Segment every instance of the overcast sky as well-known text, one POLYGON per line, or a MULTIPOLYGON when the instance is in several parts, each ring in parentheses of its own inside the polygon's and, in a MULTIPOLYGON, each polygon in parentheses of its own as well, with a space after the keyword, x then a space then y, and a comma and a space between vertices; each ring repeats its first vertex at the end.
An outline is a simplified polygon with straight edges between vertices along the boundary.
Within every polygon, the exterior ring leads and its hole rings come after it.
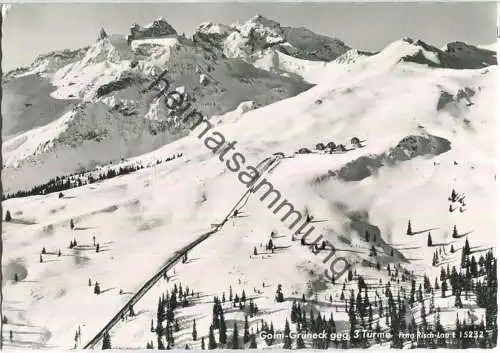
POLYGON ((72 49, 88 45, 95 41, 102 26, 109 33, 127 34, 129 27, 135 23, 146 24, 162 15, 180 33, 190 35, 199 23, 208 21, 229 24, 238 20, 244 21, 257 14, 277 21, 284 25, 306 27, 317 33, 340 38, 348 45, 354 48, 371 51, 379 50, 391 42, 406 36, 420 39, 440 47, 448 42, 457 40, 475 44, 490 44, 495 41, 496 31, 496 3, 380 3, 376 4, 342 3, 189 3, 154 4, 136 3, 106 4, 14 4, 4 20, 2 45, 4 71, 30 64, 38 54, 68 48, 72 49))

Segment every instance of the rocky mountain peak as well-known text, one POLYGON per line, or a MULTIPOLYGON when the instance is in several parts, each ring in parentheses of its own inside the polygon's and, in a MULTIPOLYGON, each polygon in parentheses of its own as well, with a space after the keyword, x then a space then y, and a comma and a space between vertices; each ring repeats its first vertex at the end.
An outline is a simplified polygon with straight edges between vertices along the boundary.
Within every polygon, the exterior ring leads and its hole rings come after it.
POLYGON ((169 36, 177 36, 178 34, 176 30, 168 23, 164 17, 159 17, 151 23, 147 25, 141 26, 135 23, 130 29, 130 34, 126 37, 129 43, 133 40, 151 38, 157 38, 169 36))

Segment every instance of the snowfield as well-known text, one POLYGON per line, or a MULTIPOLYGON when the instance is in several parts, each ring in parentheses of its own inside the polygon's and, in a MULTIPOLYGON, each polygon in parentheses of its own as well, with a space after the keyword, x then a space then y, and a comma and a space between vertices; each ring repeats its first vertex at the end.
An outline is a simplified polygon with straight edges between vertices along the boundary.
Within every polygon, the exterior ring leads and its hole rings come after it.
MULTIPOLYGON (((46 181, 58 164, 73 168, 73 177, 86 181, 81 186, 54 192, 3 200, 3 225, 3 343, 6 348, 101 348, 104 340, 100 332, 172 258, 184 256, 182 249, 209 232, 217 230, 187 253, 187 258, 174 264, 133 307, 134 315, 126 315, 109 330, 112 348, 143 349, 152 342, 155 350, 159 344, 156 333, 158 298, 189 287, 188 305, 176 308, 175 348, 201 348, 201 336, 207 346, 215 298, 221 298, 230 343, 235 322, 242 337, 246 313, 228 298, 244 293, 259 309, 247 319, 251 333, 262 332, 264 321, 280 333, 288 320, 292 332, 299 332, 298 324, 290 322, 292 305, 300 301, 305 312, 334 319, 337 332, 349 332, 351 318, 346 305, 362 277, 369 287, 361 294, 375 302, 383 296, 386 310, 392 298, 404 298, 406 324, 440 323, 446 330, 454 330, 456 320, 472 325, 491 321, 490 313, 471 290, 457 295, 464 307, 455 308, 456 298, 450 287, 444 296, 438 288, 413 304, 405 300, 414 278, 418 288, 428 276, 433 289, 446 265, 461 273, 462 250, 467 242, 476 262, 490 250, 496 257, 496 204, 492 194, 496 181, 496 118, 498 95, 498 66, 459 70, 447 68, 436 52, 408 39, 397 40, 373 56, 352 50, 340 41, 317 35, 307 30, 283 27, 258 15, 245 23, 228 26, 203 22, 198 28, 210 50, 179 35, 162 18, 145 27, 133 26, 140 39, 105 35, 84 51, 64 52, 55 64, 41 56, 38 64, 10 76, 15 77, 36 73, 47 75, 54 89, 49 96, 58 100, 78 100, 82 102, 44 125, 22 131, 3 143, 4 167, 20 169, 3 180, 15 184, 17 179, 46 181), (169 89, 195 96, 206 119, 189 126, 188 135, 155 130, 167 123, 178 128, 182 117, 166 115, 165 102, 150 92, 146 97, 139 75, 156 76, 166 68, 176 77, 169 89), (299 213, 301 225, 309 214, 314 219, 298 235, 292 223, 295 216, 275 207, 285 201, 299 213), (329 61, 308 59, 307 40, 323 45, 329 61), (92 171, 82 172, 79 158, 96 166, 92 171), (435 68, 406 60, 420 55, 435 68), (336 251, 313 249, 324 240, 336 251), (199 339, 191 338, 195 320, 199 339), (285 299, 275 300, 280 285, 285 299), (66 144, 60 150, 53 147, 63 139, 66 144), (126 167, 145 166, 126 174, 126 167), (35 172, 21 179, 22 170, 35 172), (101 294, 93 293, 97 281, 101 294), (223 146, 234 146, 222 155, 223 146), (255 192, 247 191, 252 180, 255 192), (88 344, 97 335, 97 345, 88 344), (162 30, 157 39, 150 34, 162 30), (337 272, 334 282, 328 275, 337 272), (256 43, 265 48, 253 50, 256 43), (428 312, 431 305, 440 310, 428 312)), ((373 323, 386 333, 391 328, 376 306, 373 323)), ((266 342, 257 334, 257 348, 283 348, 283 340, 266 342)), ((390 347, 390 339, 369 345, 390 347)), ((307 349, 316 343, 305 340, 307 349)), ((218 343, 220 329, 213 333, 218 343)), ((483 273, 473 279, 489 277, 483 273)))
MULTIPOLYGON (((220 221, 246 191, 245 185, 203 143, 216 130, 229 141, 238 141, 235 147, 253 167, 273 153, 282 152, 287 156, 265 176, 301 213, 306 209, 317 219, 315 238, 320 234, 338 249, 336 256, 344 257, 369 279, 387 281, 386 272, 362 266, 362 260, 369 260, 367 246, 350 222, 353 213, 359 213, 367 223, 378 227, 384 243, 402 254, 398 260, 382 257, 382 265, 399 263, 418 274, 428 273, 433 284, 440 267, 431 267, 432 251, 422 251, 426 246, 427 232, 409 238, 405 232, 409 218, 415 231, 432 229, 433 241, 462 247, 464 239, 450 239, 453 225, 468 236, 470 245, 482 249, 496 246, 490 235, 495 232, 495 206, 491 193, 495 181, 494 118, 497 67, 480 70, 429 69, 415 64, 376 65, 381 59, 373 56, 374 64, 357 71, 336 73, 336 80, 327 80, 299 95, 262 108, 252 109, 249 103, 230 114, 213 120, 214 128, 198 139, 203 130, 199 126, 189 136, 131 160, 152 161, 182 152, 181 158, 133 173, 66 191, 61 199, 56 193, 4 201, 3 208, 11 212, 13 221, 3 223, 4 253, 4 313, 12 324, 5 324, 4 331, 22 328, 13 343, 5 342, 6 347, 73 348, 75 331, 80 324, 82 333, 77 345, 82 348, 158 268, 175 252, 220 221), (317 179, 359 158, 385 153, 409 135, 442 137, 451 143, 451 149, 439 155, 427 155, 385 166, 359 181, 342 181, 333 177, 317 179), (315 143, 333 141, 348 145, 354 135, 364 141, 363 146, 340 154, 294 154, 300 147, 314 148, 315 143), (474 91, 470 106, 452 100, 454 116, 446 109, 436 110, 443 90, 454 96, 467 87, 474 91), (448 199, 452 188, 466 195, 467 207, 465 213, 448 213, 448 199), (88 278, 101 284, 102 294, 96 296, 88 285, 88 278), (78 247, 67 249, 71 239, 77 239, 78 247), (41 264, 39 254, 43 247, 48 250, 41 264), (100 253, 95 252, 93 236, 100 245, 100 253), (74 220, 76 229, 69 230, 70 219, 74 220), (14 272, 21 276, 19 283, 14 281, 14 272)), ((176 346, 199 347, 199 341, 192 343, 190 322, 195 317, 199 336, 208 336, 213 296, 244 291, 259 307, 260 315, 250 320, 250 327, 257 328, 262 317, 282 330, 292 302, 274 303, 277 284, 282 284, 285 297, 317 296, 322 301, 333 294, 334 304, 320 309, 328 318, 332 312, 339 328, 348 318, 339 299, 342 280, 332 285, 321 275, 330 265, 321 263, 326 255, 318 256, 291 239, 291 232, 257 195, 252 195, 242 210, 242 215, 229 220, 222 229, 189 253, 188 262, 169 271, 170 281, 161 280, 134 308, 137 316, 119 323, 111 332, 113 348, 144 348, 156 335, 148 330, 152 319, 156 321, 155 312, 158 298, 176 283, 202 294, 196 305, 177 311, 184 327, 176 334, 176 346), (279 250, 273 253, 264 250, 273 229, 279 235, 274 241, 279 250), (259 254, 253 255, 254 246, 259 254)), ((455 313, 441 314, 442 325, 454 325, 455 313)), ((242 313, 229 311, 225 321, 244 320, 242 313)), ((471 307, 478 320, 484 316, 483 309, 471 307)), ((448 307, 447 300, 436 298, 437 306, 448 307)))

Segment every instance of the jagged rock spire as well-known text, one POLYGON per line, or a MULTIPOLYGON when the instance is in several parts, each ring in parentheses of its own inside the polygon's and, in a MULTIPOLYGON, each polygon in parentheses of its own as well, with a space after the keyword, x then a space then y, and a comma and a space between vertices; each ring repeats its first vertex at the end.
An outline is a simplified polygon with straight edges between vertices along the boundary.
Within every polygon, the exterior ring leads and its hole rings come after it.
POLYGON ((106 32, 103 27, 101 27, 99 35, 99 40, 101 40, 108 37, 108 36, 106 32))

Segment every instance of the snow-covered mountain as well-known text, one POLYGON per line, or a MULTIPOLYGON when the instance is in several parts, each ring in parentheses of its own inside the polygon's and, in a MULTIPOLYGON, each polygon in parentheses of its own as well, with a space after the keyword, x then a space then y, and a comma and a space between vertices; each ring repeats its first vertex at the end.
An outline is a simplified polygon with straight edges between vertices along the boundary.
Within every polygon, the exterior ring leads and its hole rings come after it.
MULTIPOLYGON (((15 184, 46 183, 48 175, 67 175, 82 161, 94 161, 97 169, 63 178, 44 188, 48 193, 4 200, 1 208, 8 210, 11 220, 3 223, 4 254, 3 258, 4 332, 14 331, 12 341, 4 337, 6 347, 82 348, 111 321, 110 331, 112 348, 142 348, 167 344, 166 336, 173 337, 175 348, 201 348, 201 336, 208 348, 215 296, 219 297, 230 337, 236 324, 242 339, 246 320, 251 333, 263 332, 263 322, 282 332, 288 324, 292 332, 313 330, 309 314, 334 318, 337 333, 349 332, 351 323, 385 333, 405 320, 404 333, 424 324, 454 331, 456 320, 488 335, 476 343, 489 346, 496 319, 496 291, 478 294, 482 287, 493 287, 490 270, 497 267, 488 250, 495 256, 496 206, 491 190, 495 187, 495 117, 498 71, 493 52, 452 44, 447 52, 408 38, 396 41, 374 55, 343 47, 325 61, 302 57, 299 34, 256 16, 244 25, 201 25, 192 41, 177 34, 160 22, 134 30, 130 38, 103 35, 77 59, 55 71, 33 75, 12 74, 7 85, 27 79, 44 80, 51 101, 65 101, 69 108, 41 126, 19 125, 4 145, 4 184, 16 191, 15 184), (211 119, 190 130, 194 121, 183 122, 150 92, 142 91, 165 67, 172 88, 187 93, 196 107, 211 119), (208 233, 188 254, 187 261, 173 265, 133 306, 134 315, 112 320, 136 293, 173 258, 179 258, 185 246, 208 233), (181 288, 194 293, 180 296, 174 319, 162 320, 158 331, 158 308, 169 307, 158 300, 181 288), (314 216, 310 225, 295 236, 291 213, 285 218, 288 206, 276 208, 284 199, 301 214, 314 216), (372 313, 349 315, 350 293, 374 304, 372 313), (333 283, 325 274, 331 272, 332 261, 342 258, 353 267, 333 283), (291 320, 291 310, 300 303, 307 320, 291 320), (324 240, 336 248, 335 253, 309 247, 324 240), (256 176, 257 191, 250 193, 246 184, 256 176), (108 165, 101 163, 124 155, 130 158, 108 165), (233 297, 241 298, 244 290, 247 299, 242 309, 233 297), (263 178, 271 182, 276 192, 267 193, 263 178), (248 52, 250 30, 258 39, 248 52), (448 265, 456 274, 439 278, 448 265), (465 278, 463 287, 455 287, 460 273, 465 278), (358 292, 361 276, 369 287, 358 292), (259 308, 249 314, 249 300, 259 308), (284 298, 276 301, 279 284, 284 298), (287 43, 296 48, 284 54, 287 43), (460 46, 465 54, 452 54, 460 46), (62 194, 55 192, 54 185, 61 186, 62 194), (165 333, 167 321, 174 329, 165 333), (93 294, 98 281, 100 294, 93 294), (237 46, 227 46, 230 37, 237 46), (192 336, 196 322, 197 340, 192 336)), ((355 344, 372 346, 411 345, 386 336, 355 344)), ((283 348, 283 338, 267 343, 259 333, 255 339, 257 347, 283 348)), ((318 347, 318 341, 304 339, 307 348, 318 347)), ((218 343, 222 328, 213 332, 218 343)), ((240 338, 238 345, 251 345, 240 338)))

